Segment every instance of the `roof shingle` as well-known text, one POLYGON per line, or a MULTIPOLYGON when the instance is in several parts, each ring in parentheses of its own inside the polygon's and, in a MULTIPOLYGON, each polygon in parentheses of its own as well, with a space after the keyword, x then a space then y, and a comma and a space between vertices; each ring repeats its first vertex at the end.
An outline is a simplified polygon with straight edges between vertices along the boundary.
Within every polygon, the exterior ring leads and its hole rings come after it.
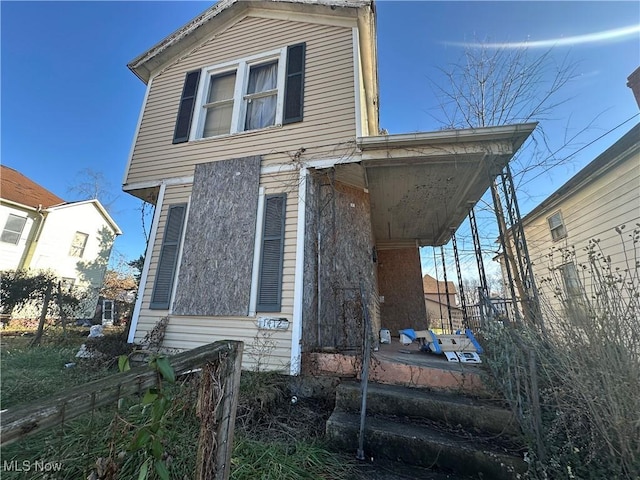
POLYGON ((66 202, 56 195, 31 180, 16 170, 4 165, 0 165, 0 198, 33 208, 38 208, 40 205, 45 208, 64 203, 66 202))

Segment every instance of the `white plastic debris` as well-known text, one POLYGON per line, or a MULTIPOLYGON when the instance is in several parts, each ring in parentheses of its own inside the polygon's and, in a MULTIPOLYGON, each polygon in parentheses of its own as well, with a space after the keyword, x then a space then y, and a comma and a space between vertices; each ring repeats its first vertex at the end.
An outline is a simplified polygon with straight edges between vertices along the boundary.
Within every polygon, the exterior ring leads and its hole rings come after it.
POLYGON ((101 325, 94 325, 90 327, 90 332, 88 336, 88 338, 95 338, 104 336, 103 333, 103 326, 101 325))

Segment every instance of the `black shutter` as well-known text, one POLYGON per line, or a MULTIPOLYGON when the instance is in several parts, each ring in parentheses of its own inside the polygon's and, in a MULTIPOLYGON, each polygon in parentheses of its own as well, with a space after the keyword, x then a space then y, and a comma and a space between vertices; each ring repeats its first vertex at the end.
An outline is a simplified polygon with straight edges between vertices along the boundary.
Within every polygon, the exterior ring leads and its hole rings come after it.
POLYGON ((289 46, 287 50, 286 78, 284 100, 284 107, 283 124, 298 122, 303 120, 304 81, 306 43, 297 44, 289 46))
POLYGON ((159 258, 150 307, 152 309, 168 309, 172 292, 177 261, 186 210, 186 204, 172 205, 169 207, 163 240, 159 258))
POLYGON ((285 219, 286 194, 266 195, 264 217, 262 246, 257 305, 257 310, 265 312, 279 312, 281 308, 282 277, 284 245, 285 219))
POLYGON ((179 107, 174 134, 173 144, 183 143, 188 141, 196 97, 200 74, 200 70, 196 70, 187 73, 186 75, 179 107))

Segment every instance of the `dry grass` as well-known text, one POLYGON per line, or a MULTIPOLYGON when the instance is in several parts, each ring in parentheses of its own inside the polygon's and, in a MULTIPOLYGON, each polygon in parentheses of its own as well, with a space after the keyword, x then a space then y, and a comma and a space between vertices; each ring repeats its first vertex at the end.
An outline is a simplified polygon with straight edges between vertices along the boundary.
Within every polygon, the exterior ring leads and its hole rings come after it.
POLYGON ((640 292, 639 265, 640 227, 631 233, 631 241, 624 239, 624 229, 618 230, 627 268, 611 268, 611 258, 600 250, 598 240, 592 240, 586 248, 583 262, 577 261, 574 249, 561 250, 562 262, 574 261, 581 273, 580 292, 575 289, 569 297, 554 268, 543 281, 553 285, 554 296, 543 298, 544 303, 555 307, 546 309, 547 335, 529 327, 496 329, 487 334, 488 358, 495 380, 511 403, 529 440, 530 476, 536 478, 563 478, 600 479, 605 478, 640 479, 640 339, 640 292))

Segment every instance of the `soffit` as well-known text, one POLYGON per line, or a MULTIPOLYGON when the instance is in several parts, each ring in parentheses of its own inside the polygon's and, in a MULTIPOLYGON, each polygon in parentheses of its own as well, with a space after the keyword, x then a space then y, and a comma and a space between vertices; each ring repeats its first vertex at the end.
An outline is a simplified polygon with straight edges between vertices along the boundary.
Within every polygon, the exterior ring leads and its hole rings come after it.
POLYGON ((405 246, 437 246, 446 244, 467 216, 470 208, 476 204, 489 187, 493 178, 506 166, 523 142, 535 127, 535 123, 507 128, 500 127, 491 129, 466 130, 380 137, 359 140, 362 151, 362 163, 370 196, 373 235, 378 248, 399 248, 405 246))

